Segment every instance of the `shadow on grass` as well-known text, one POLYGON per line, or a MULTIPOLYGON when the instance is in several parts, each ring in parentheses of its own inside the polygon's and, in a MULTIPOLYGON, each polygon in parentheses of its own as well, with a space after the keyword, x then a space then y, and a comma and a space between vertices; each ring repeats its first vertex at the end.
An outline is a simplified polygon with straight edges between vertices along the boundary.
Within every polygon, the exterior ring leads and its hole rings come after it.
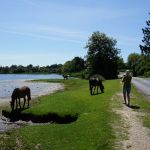
POLYGON ((22 113, 23 110, 26 110, 22 108, 21 109, 17 109, 11 112, 4 110, 2 111, 2 115, 6 117, 7 118, 9 118, 11 122, 14 122, 19 120, 26 121, 32 121, 34 123, 46 123, 51 122, 61 124, 66 124, 74 122, 77 120, 79 115, 77 114, 76 114, 73 116, 68 114, 68 115, 61 116, 56 113, 50 113, 43 115, 36 115, 29 113, 22 113))
POLYGON ((135 109, 140 109, 140 106, 132 105, 131 105, 127 107, 130 107, 128 108, 135 109))
POLYGON ((94 96, 105 93, 103 92, 99 92, 97 93, 93 93, 90 95, 94 96))

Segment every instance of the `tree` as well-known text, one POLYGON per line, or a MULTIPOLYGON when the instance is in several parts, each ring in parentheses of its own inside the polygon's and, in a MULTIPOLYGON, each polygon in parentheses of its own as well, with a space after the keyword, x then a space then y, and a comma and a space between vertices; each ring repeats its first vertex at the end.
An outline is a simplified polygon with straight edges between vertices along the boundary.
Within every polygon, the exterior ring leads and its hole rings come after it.
POLYGON ((119 71, 127 69, 127 67, 125 63, 124 62, 124 61, 122 57, 118 57, 117 64, 118 68, 118 72, 119 71))
POLYGON ((72 72, 73 68, 72 70, 72 62, 70 61, 66 61, 68 62, 65 62, 64 66, 63 64, 62 71, 63 73, 67 73, 72 72))
POLYGON ((55 73, 61 73, 61 70, 63 65, 61 64, 54 64, 49 67, 50 72, 55 73))
POLYGON ((117 72, 117 67, 118 69, 117 63, 118 59, 118 55, 120 52, 120 50, 115 47, 117 42, 117 41, 112 38, 106 36, 106 34, 102 33, 101 34, 98 30, 96 33, 95 31, 89 39, 87 44, 85 48, 89 49, 88 50, 87 55, 87 65, 89 73, 89 75, 95 74, 99 74, 105 77, 106 78, 110 79, 111 78, 116 78, 118 73, 117 72))
POLYGON ((136 53, 131 53, 128 57, 128 65, 131 70, 132 68, 133 76, 137 76, 138 72, 137 74, 137 65, 141 62, 139 62, 141 58, 141 55, 136 53))
POLYGON ((146 20, 147 27, 146 27, 142 29, 144 36, 142 41, 144 44, 145 45, 140 45, 141 53, 146 56, 149 56, 150 54, 150 20, 148 20, 147 22, 146 20))
POLYGON ((83 59, 79 57, 75 57, 72 61, 73 72, 79 72, 85 68, 84 59, 83 59))

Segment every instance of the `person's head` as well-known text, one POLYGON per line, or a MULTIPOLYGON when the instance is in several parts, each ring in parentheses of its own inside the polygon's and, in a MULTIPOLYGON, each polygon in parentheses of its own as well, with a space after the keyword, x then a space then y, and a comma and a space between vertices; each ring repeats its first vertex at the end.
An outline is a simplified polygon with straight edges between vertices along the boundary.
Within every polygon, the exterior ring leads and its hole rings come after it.
POLYGON ((126 75, 129 75, 130 73, 130 71, 128 70, 126 70, 126 75))

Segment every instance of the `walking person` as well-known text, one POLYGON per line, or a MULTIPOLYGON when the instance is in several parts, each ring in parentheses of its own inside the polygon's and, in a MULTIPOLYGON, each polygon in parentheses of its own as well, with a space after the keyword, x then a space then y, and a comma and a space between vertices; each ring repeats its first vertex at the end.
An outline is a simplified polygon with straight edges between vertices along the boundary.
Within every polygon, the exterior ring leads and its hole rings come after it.
POLYGON ((131 83, 132 77, 129 71, 130 70, 127 70, 125 75, 124 75, 122 80, 123 84, 123 97, 126 105, 127 104, 129 107, 130 105, 130 97, 131 87, 131 83))

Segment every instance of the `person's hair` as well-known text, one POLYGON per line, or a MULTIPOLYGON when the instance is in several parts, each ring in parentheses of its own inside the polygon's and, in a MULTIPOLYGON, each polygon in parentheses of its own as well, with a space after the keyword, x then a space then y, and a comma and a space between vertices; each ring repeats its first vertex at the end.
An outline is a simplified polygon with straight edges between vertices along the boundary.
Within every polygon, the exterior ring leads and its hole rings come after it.
POLYGON ((129 75, 130 71, 128 70, 126 70, 126 75, 129 75))

